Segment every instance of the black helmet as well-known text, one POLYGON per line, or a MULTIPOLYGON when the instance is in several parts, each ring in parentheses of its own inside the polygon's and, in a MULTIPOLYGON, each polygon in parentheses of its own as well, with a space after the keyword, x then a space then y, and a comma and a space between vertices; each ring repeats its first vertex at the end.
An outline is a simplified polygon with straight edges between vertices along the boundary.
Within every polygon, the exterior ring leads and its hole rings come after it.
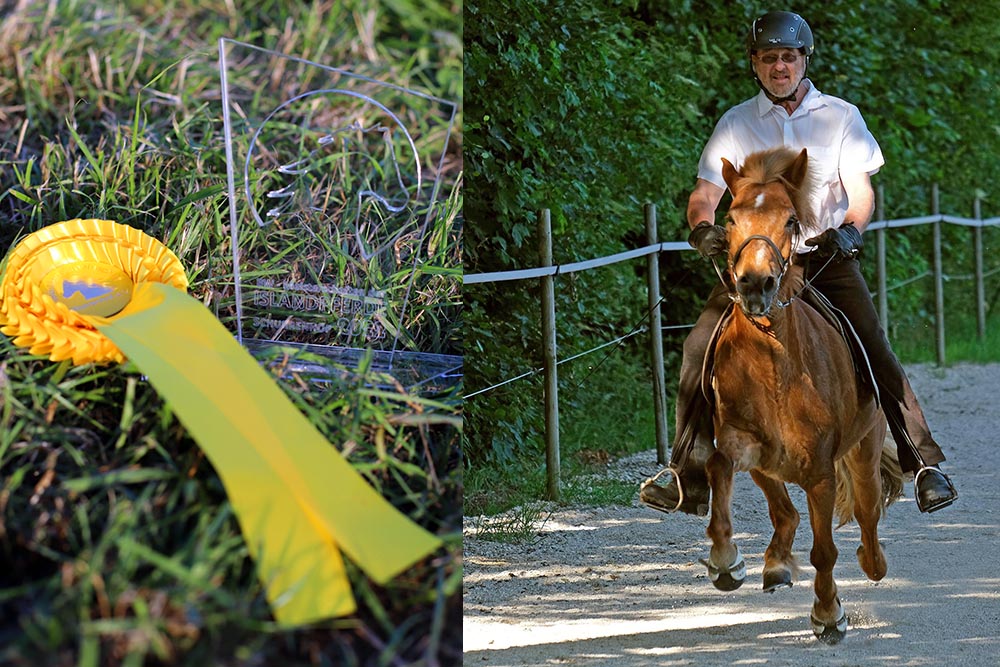
POLYGON ((769 48, 790 48, 802 50, 807 59, 814 53, 814 42, 812 32, 809 26, 803 18, 797 14, 783 11, 776 11, 768 13, 753 21, 750 31, 747 37, 747 51, 749 55, 758 50, 769 48))

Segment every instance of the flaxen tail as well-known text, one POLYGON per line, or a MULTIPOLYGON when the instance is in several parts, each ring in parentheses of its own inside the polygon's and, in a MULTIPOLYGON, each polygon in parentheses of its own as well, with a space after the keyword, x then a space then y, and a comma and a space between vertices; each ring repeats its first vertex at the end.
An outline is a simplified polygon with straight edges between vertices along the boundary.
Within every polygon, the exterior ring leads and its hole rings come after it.
MULTIPOLYGON (((882 489, 882 501, 879 508, 883 511, 903 494, 903 475, 899 462, 895 443, 888 437, 883 444, 880 461, 880 473, 882 489)), ((850 472, 843 458, 836 461, 837 491, 836 495, 835 508, 839 521, 838 528, 854 520, 854 495, 850 472)))

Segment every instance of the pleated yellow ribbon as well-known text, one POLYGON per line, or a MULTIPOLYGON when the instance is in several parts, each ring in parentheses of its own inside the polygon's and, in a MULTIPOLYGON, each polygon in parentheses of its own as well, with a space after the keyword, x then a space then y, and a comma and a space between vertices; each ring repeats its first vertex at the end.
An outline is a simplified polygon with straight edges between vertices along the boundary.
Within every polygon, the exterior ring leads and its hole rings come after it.
POLYGON ((223 481, 277 621, 289 627, 353 613, 356 607, 340 554, 340 548, 371 578, 382 585, 440 547, 441 541, 406 517, 380 496, 308 422, 267 374, 203 305, 186 294, 187 281, 179 261, 164 245, 133 228, 104 220, 73 220, 49 226, 23 239, 8 256, 0 288, 0 330, 34 353, 80 363, 131 360, 145 374, 205 452, 223 481))

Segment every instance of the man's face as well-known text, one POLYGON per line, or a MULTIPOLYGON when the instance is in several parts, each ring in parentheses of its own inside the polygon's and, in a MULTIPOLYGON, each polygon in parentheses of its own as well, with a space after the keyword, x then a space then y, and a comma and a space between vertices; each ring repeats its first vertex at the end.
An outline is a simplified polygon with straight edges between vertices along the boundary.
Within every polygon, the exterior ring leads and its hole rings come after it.
POLYGON ((794 92, 804 76, 806 64, 805 57, 796 49, 784 48, 760 49, 752 57, 753 65, 758 77, 769 93, 778 98, 786 97, 794 92))

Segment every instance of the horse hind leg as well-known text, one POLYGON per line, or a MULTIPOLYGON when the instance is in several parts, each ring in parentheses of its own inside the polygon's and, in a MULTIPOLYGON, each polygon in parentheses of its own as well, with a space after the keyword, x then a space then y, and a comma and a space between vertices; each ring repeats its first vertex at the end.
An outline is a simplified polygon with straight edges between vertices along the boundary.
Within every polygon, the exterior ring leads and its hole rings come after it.
POLYGON ((707 566, 710 580, 717 589, 725 591, 735 590, 741 586, 746 577, 746 568, 744 559, 738 547, 732 540, 731 502, 734 474, 733 461, 727 456, 716 449, 706 464, 706 471, 711 489, 711 515, 706 533, 712 542, 709 560, 701 560, 707 566))
MULTIPOLYGON (((860 568, 872 582, 881 580, 887 574, 887 565, 884 550, 878 539, 878 525, 886 500, 886 490, 883 484, 883 476, 892 474, 882 463, 886 458, 883 454, 882 445, 884 438, 884 428, 876 428, 861 441, 860 446, 855 448, 845 457, 844 462, 850 475, 850 482, 853 493, 853 513, 861 530, 861 544, 856 552, 860 568)), ((895 492, 895 483, 887 479, 888 492, 891 497, 895 492)), ((891 465, 891 457, 885 465, 891 465)))
POLYGON ((836 491, 833 470, 829 475, 806 489, 810 523, 813 534, 813 545, 810 555, 810 560, 816 571, 814 586, 815 598, 810 618, 814 633, 820 641, 829 644, 836 644, 844 638, 847 628, 847 617, 839 598, 837 586, 833 577, 833 570, 838 554, 832 535, 832 521, 836 491))
POLYGON ((800 519, 797 511, 790 499, 784 483, 769 477, 757 470, 752 470, 750 474, 756 484, 763 492, 768 502, 769 514, 774 530, 771 541, 765 553, 765 562, 762 579, 763 591, 771 593, 780 588, 791 587, 798 573, 798 563, 792 551, 793 542, 800 519))

